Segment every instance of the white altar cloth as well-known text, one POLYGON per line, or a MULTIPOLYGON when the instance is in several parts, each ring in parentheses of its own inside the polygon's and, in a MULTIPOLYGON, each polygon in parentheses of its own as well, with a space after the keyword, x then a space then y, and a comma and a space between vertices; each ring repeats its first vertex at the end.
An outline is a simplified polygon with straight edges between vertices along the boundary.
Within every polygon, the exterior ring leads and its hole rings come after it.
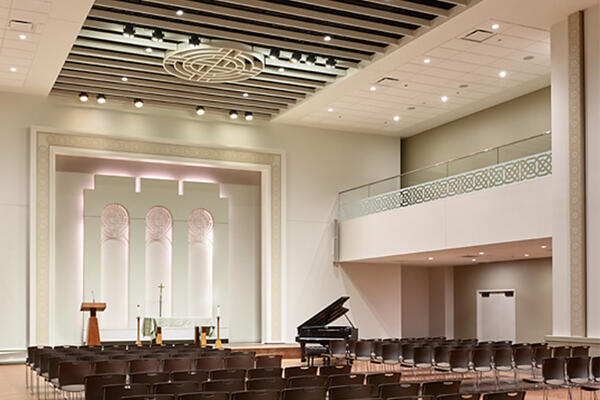
MULTIPOLYGON (((156 327, 167 328, 174 328, 179 330, 188 328, 192 329, 197 326, 199 327, 206 326, 216 326, 216 321, 211 318, 187 317, 143 317, 142 334, 145 337, 150 337, 154 338, 156 335, 156 327)), ((216 329, 215 329, 209 337, 216 337, 216 329)), ((165 329, 163 329, 163 338, 165 335, 165 329)), ((193 337, 193 330, 192 332, 193 337)))

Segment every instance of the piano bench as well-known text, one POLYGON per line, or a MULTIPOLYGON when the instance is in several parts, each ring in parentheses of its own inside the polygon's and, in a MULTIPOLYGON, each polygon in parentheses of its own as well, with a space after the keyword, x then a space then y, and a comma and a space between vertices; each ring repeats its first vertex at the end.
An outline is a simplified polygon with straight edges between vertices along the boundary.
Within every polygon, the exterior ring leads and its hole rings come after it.
POLYGON ((324 357, 329 355, 329 352, 327 347, 323 346, 307 346, 306 349, 306 356, 308 360, 308 364, 309 366, 314 365, 314 361, 315 357, 324 357))

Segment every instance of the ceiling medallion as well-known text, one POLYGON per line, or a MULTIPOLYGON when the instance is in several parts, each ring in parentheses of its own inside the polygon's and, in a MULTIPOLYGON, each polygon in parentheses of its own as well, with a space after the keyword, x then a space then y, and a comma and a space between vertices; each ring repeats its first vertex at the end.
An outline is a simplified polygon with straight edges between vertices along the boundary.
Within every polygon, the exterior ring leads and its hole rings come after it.
POLYGON ((228 41, 211 41, 197 46, 186 44, 179 44, 176 50, 167 52, 163 61, 163 67, 169 73, 184 80, 207 83, 222 83, 243 81, 255 77, 265 69, 264 54, 253 51, 251 47, 240 43, 228 41))

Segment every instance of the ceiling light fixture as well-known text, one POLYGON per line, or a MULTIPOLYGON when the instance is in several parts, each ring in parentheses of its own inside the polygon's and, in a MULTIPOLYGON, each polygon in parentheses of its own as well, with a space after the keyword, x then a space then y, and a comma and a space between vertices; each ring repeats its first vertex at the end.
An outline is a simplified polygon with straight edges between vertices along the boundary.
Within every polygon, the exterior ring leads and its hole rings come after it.
POLYGON ((524 257, 529 257, 529 254, 524 254, 524 257))
POLYGON ((144 104, 143 100, 139 99, 135 99, 134 102, 134 106, 137 108, 142 108, 144 104))
POLYGON ((542 249, 546 249, 548 247, 546 245, 542 245, 541 247, 542 249))
POLYGON ((153 51, 154 50, 150 47, 148 47, 144 50, 148 53, 152 53, 153 51))
POLYGON ((25 34, 20 34, 19 37, 19 39, 24 40, 28 39, 27 38, 27 35, 25 34))
POLYGON ((17 68, 15 67, 10 67, 10 71, 13 72, 17 72, 17 68))
POLYGON ((251 121, 253 120, 253 116, 252 112, 245 112, 245 120, 247 121, 251 121))
POLYGON ((428 257, 428 261, 429 259, 430 261, 435 259, 432 257, 428 257))
POLYGON ((128 81, 128 77, 123 76, 121 79, 123 82, 127 82, 128 81))
POLYGON ((243 95, 243 97, 247 97, 250 95, 246 92, 244 92, 243 95))
POLYGON ((97 103, 100 104, 105 104, 107 100, 106 101, 106 97, 102 94, 98 94, 97 97, 97 103))
POLYGON ((277 70, 280 72, 285 72, 285 68, 281 67, 277 70))
POLYGON ((307 56, 305 63, 308 65, 312 65, 316 64, 317 59, 315 55, 313 54, 311 54, 307 56))
POLYGON ((422 61, 426 64, 427 64, 431 63, 431 59, 427 58, 422 61))
POLYGON ((123 29, 123 36, 127 38, 131 38, 135 36, 135 28, 133 24, 129 24, 129 23, 125 25, 123 29))
POLYGON ((496 23, 494 24, 490 27, 494 30, 500 29, 498 28, 500 27, 499 24, 496 23))
POLYGON ((478 261, 474 258, 470 261, 474 262, 478 261))
POLYGON ((274 48, 270 50, 269 54, 269 58, 273 60, 278 59, 279 59, 280 55, 280 50, 275 48, 274 48))
POLYGON ((201 42, 199 36, 194 34, 195 35, 191 35, 188 41, 188 42, 191 46, 196 47, 200 46, 201 42))
POLYGON ((507 76, 507 72, 505 71, 500 71, 498 75, 499 75, 500 78, 505 78, 507 76))
POLYGON ((376 86, 371 86, 370 89, 371 92, 375 92, 377 90, 376 86))
POLYGON ((332 108, 328 108, 328 110, 327 111, 331 113, 332 112, 335 110, 332 108))
POLYGON ((196 113, 199 117, 200 116, 204 115, 206 111, 204 107, 202 106, 197 106, 196 109, 196 113))
POLYGON ((400 120, 400 116, 399 115, 395 115, 393 118, 394 121, 397 122, 400 120))
POLYGON ((237 111, 233 110, 232 109, 229 113, 230 118, 233 119, 237 119, 239 115, 238 115, 237 111))
POLYGON ((335 67, 337 62, 336 62, 335 58, 331 57, 329 57, 326 61, 326 67, 329 68, 333 68, 335 67))
POLYGON ((441 99, 441 101, 445 103, 446 102, 448 101, 448 97, 446 96, 442 96, 441 99))
POLYGON ((486 254, 482 251, 478 253, 480 254, 478 255, 482 255, 486 254))
POLYGON ((184 11, 180 9, 176 11, 176 15, 179 16, 183 16, 184 12, 184 11))
POLYGON ((85 92, 81 92, 79 95, 79 100, 82 102, 87 102, 89 99, 89 97, 87 93, 85 92))
POLYGON ((155 42, 162 42, 164 38, 164 34, 160 28, 158 28, 154 30, 152 34, 151 40, 155 42))
POLYGON ((328 42, 332 40, 331 36, 329 35, 325 35, 323 39, 324 39, 324 41, 328 42))
POLYGON ((297 51, 293 53, 290 60, 293 63, 298 63, 301 59, 302 58, 302 54, 299 52, 297 51))

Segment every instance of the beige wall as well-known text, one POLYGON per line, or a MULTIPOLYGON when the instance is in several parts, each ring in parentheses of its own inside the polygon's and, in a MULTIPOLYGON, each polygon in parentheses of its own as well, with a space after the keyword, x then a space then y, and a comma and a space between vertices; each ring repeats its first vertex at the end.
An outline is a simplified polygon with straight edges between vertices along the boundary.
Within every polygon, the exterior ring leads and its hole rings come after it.
POLYGON ((476 337, 476 290, 505 289, 516 289, 516 341, 521 342, 540 341, 552 331, 552 260, 548 258, 523 261, 505 262, 468 266, 458 266, 454 268, 454 298, 455 338, 467 338, 476 337))
POLYGON ((416 267, 402 266, 402 283, 401 287, 402 299, 402 337, 420 337, 429 336, 430 328, 430 322, 429 318, 430 312, 429 308, 430 300, 430 283, 429 268, 425 267, 416 267))
POLYGON ((402 171, 406 172, 470 154, 487 148, 491 148, 532 136, 550 130, 551 125, 550 108, 550 88, 545 88, 479 112, 402 140, 401 159, 402 171))

